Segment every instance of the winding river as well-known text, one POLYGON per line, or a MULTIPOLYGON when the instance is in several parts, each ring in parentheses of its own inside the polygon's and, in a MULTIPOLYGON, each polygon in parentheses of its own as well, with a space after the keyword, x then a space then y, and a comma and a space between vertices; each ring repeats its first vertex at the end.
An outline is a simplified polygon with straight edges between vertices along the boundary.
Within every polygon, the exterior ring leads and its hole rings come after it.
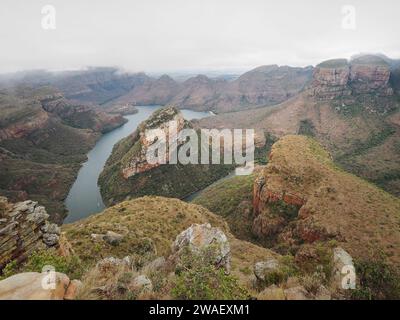
MULTIPOLYGON (((68 211, 68 215, 63 223, 70 223, 81 219, 102 211, 105 207, 100 193, 100 189, 97 183, 100 174, 106 162, 112 151, 113 147, 118 141, 132 133, 142 121, 146 120, 156 109, 160 108, 160 106, 137 106, 138 111, 136 114, 125 116, 128 121, 122 126, 110 132, 103 135, 98 141, 94 147, 88 154, 88 159, 82 166, 65 202, 68 211)), ((190 110, 181 110, 182 114, 187 120, 203 118, 212 115, 208 112, 198 112, 190 110)))

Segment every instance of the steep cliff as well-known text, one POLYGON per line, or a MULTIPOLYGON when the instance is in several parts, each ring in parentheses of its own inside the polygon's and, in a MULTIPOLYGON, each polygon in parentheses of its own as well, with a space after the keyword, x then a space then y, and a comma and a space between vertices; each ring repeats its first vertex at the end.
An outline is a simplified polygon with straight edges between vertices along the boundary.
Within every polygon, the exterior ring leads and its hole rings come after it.
POLYGON ((331 99, 353 95, 366 94, 374 94, 384 96, 389 96, 394 94, 389 82, 391 73, 389 64, 382 58, 378 56, 368 55, 363 55, 353 59, 349 62, 345 59, 330 60, 323 62, 316 67, 314 71, 313 78, 310 88, 311 95, 321 99, 331 99))

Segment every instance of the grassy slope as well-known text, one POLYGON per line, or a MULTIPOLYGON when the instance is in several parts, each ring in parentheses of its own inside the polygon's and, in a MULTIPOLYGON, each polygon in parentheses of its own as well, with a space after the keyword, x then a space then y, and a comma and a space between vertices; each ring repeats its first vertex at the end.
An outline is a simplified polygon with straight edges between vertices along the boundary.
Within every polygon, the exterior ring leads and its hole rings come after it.
POLYGON ((169 255, 171 244, 179 233, 194 223, 204 223, 208 222, 213 226, 221 228, 227 235, 230 241, 232 257, 232 272, 244 282, 248 280, 249 273, 254 263, 275 255, 270 251, 247 242, 234 238, 224 220, 201 206, 186 203, 177 199, 173 199, 152 196, 148 196, 129 201, 122 202, 107 209, 103 212, 71 224, 65 225, 62 228, 75 251, 85 264, 91 265, 101 258, 111 256, 122 258, 128 255, 142 257, 149 241, 155 244, 156 256, 169 255), (125 235, 122 241, 118 246, 113 246, 101 241, 92 240, 91 233, 99 234, 112 231, 125 235))
POLYGON ((306 214, 304 221, 312 221, 312 225, 325 228, 333 234, 337 234, 337 240, 355 257, 368 257, 372 252, 381 251, 385 253, 393 263, 400 264, 400 256, 397 249, 400 245, 399 223, 400 219, 400 200, 373 185, 342 170, 333 163, 328 153, 314 140, 300 136, 286 136, 277 142, 271 151, 272 159, 263 173, 269 192, 278 193, 285 192, 305 198, 306 202, 301 210, 306 214))

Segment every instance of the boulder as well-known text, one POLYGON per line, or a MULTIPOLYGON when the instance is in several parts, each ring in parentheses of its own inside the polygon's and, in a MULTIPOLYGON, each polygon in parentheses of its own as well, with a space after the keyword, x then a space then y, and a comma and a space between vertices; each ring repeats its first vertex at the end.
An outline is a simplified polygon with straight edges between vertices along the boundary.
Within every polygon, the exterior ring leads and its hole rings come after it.
POLYGON ((277 271, 279 268, 279 262, 275 259, 272 258, 265 261, 256 262, 254 265, 254 273, 257 279, 261 281, 264 281, 266 276, 270 273, 277 271))
POLYGON ((123 235, 116 233, 112 231, 107 231, 107 233, 103 236, 103 240, 109 244, 115 246, 119 245, 119 244, 122 240, 123 239, 123 235))
POLYGON ((59 273, 54 273, 54 279, 51 274, 45 273, 29 272, 27 273, 20 273, 0 281, 0 300, 63 300, 70 282, 69 278, 65 274, 59 273))
POLYGON ((147 276, 143 275, 139 275, 132 280, 129 286, 129 289, 132 291, 139 293, 148 293, 152 291, 153 289, 153 285, 151 281, 147 276))
POLYGON ((56 234, 45 233, 44 235, 43 233, 43 241, 46 245, 50 247, 53 246, 57 245, 59 240, 59 236, 56 234))
POLYGON ((193 254, 201 254, 207 248, 211 246, 215 249, 214 256, 212 258, 214 264, 218 267, 223 267, 228 273, 230 270, 230 261, 231 257, 230 250, 230 246, 226 235, 218 228, 213 227, 209 224, 193 224, 193 225, 178 235, 173 244, 172 251, 179 256, 179 254, 183 252, 187 247, 193 254))

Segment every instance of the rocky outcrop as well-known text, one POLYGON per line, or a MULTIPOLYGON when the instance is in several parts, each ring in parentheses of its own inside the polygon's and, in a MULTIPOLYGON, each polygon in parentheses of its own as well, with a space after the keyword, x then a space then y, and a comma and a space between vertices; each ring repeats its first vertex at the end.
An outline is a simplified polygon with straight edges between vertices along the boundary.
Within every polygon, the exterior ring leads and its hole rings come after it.
POLYGON ((349 62, 345 59, 328 60, 318 65, 315 69, 313 75, 313 79, 310 86, 310 95, 322 100, 330 100, 340 97, 344 98, 361 94, 369 94, 373 93, 382 96, 389 96, 393 94, 393 90, 390 85, 389 81, 391 76, 390 66, 381 58, 377 56, 367 55, 355 58, 349 62))
POLYGON ((37 97, 45 111, 59 117, 71 126, 78 128, 91 129, 95 131, 104 133, 112 130, 124 124, 127 121, 119 114, 109 114, 92 106, 73 102, 65 99, 63 95, 59 93, 54 93, 56 94, 41 96, 37 97))
POLYGON ((391 74, 390 67, 382 58, 375 56, 362 56, 355 59, 350 62, 350 69, 351 69, 349 81, 354 93, 355 94, 376 93, 383 96, 389 96, 393 94, 393 90, 390 86, 389 81, 391 74))
MULTIPOLYGON (((147 151, 150 146, 157 142, 157 137, 151 137, 146 134, 146 130, 153 129, 159 129, 163 131, 168 141, 172 140, 172 137, 170 121, 173 123, 175 134, 178 134, 183 128, 188 126, 188 122, 184 120, 182 115, 175 107, 167 107, 153 114, 148 120, 143 123, 137 131, 136 136, 137 141, 135 143, 137 146, 134 154, 131 154, 123 159, 124 165, 122 169, 122 175, 126 179, 136 174, 144 172, 160 166, 162 163, 149 163, 147 157, 147 151)), ((167 142, 166 147, 166 154, 170 152, 167 142)))
POLYGON ((40 129, 45 127, 49 119, 49 115, 45 111, 41 110, 32 111, 32 115, 9 124, 5 124, 0 127, 0 142, 4 140, 20 139, 25 137, 36 130, 40 129))
POLYGON ((20 273, 0 281, 0 300, 71 300, 75 299, 81 283, 77 280, 70 281, 67 275, 57 272, 51 273, 43 272, 45 273, 30 272, 26 273, 20 273))
POLYGON ((373 186, 356 177, 338 170, 332 161, 330 154, 311 138, 289 135, 280 139, 271 149, 270 160, 260 176, 254 183, 253 203, 254 209, 253 232, 260 240, 265 241, 270 245, 283 245, 296 250, 308 244, 323 242, 334 239, 354 257, 366 259, 376 250, 384 250, 393 262, 400 264, 400 255, 388 248, 396 243, 400 243, 400 234, 396 227, 397 215, 400 209, 400 203, 398 199, 384 193, 373 186), (383 226, 392 237, 378 239, 375 235, 379 224, 379 231, 383 226), (385 215, 380 214, 384 211, 385 215))
POLYGON ((350 67, 345 59, 339 59, 337 60, 329 60, 322 63, 317 66, 314 71, 313 75, 313 79, 311 85, 311 95, 317 97, 321 99, 333 99, 340 96, 347 96, 351 94, 351 90, 348 86, 348 84, 350 73, 350 67))
POLYGON ((193 225, 178 235, 175 240, 172 247, 173 254, 178 257, 185 252, 187 248, 192 254, 205 254, 204 250, 210 248, 212 257, 210 258, 217 267, 223 267, 228 273, 230 270, 230 261, 231 257, 230 250, 230 246, 226 235, 218 228, 213 227, 209 224, 193 224, 193 225))
POLYGON ((32 252, 40 248, 54 247, 58 245, 60 230, 58 226, 47 221, 49 216, 44 207, 38 205, 38 203, 30 200, 14 204, 5 202, 4 197, 2 201, 4 207, 0 222, 0 270, 9 262, 14 260, 20 262, 27 258, 32 252))

